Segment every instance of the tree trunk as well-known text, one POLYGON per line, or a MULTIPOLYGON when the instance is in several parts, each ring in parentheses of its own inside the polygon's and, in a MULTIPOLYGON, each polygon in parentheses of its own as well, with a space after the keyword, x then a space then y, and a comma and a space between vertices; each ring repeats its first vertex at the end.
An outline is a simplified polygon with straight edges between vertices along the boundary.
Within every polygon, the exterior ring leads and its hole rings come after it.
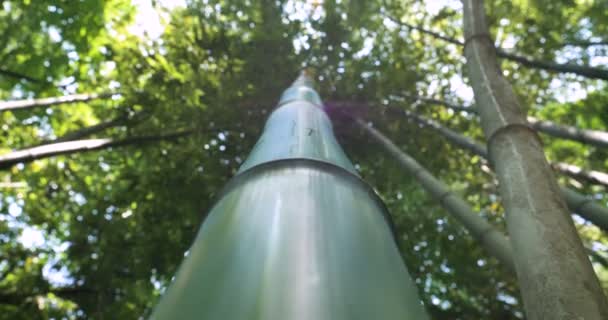
POLYGON ((116 140, 108 138, 98 139, 89 139, 55 143, 14 151, 0 156, 0 170, 5 170, 19 163, 28 163, 37 160, 59 155, 104 149, 114 147, 139 144, 164 140, 173 140, 193 133, 193 130, 188 130, 162 135, 145 136, 125 138, 126 139, 116 140))
POLYGON ((471 234, 490 254, 494 256, 505 266, 509 269, 514 270, 513 259, 511 255, 511 248, 505 236, 484 220, 474 213, 471 207, 463 200, 450 191, 448 187, 436 178, 423 167, 414 159, 402 151, 385 136, 377 130, 363 122, 361 119, 356 119, 356 123, 372 138, 392 155, 407 172, 414 178, 449 212, 464 225, 471 234))
POLYGON ((487 138, 489 159, 496 172, 500 184, 499 188, 506 211, 506 219, 512 247, 517 254, 514 258, 526 312, 529 319, 549 319, 562 320, 578 318, 592 320, 608 319, 608 304, 579 238, 550 167, 544 156, 539 137, 529 126, 510 85, 503 77, 497 61, 496 52, 487 28, 483 0, 463 0, 465 38, 465 54, 483 130, 487 138))
POLYGON ((18 110, 26 109, 49 106, 61 104, 65 104, 81 102, 87 102, 96 99, 107 98, 112 96, 112 93, 105 93, 101 94, 91 93, 92 94, 87 93, 85 94, 79 94, 67 95, 58 97, 54 97, 35 99, 31 99, 7 101, 0 102, 0 112, 20 109, 18 110))

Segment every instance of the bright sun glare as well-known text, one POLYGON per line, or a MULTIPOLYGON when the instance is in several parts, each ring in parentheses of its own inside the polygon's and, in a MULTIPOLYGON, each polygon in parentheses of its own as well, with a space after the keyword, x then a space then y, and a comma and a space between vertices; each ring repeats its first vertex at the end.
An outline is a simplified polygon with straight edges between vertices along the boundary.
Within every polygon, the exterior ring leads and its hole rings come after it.
MULTIPOLYGON (((152 0, 132 0, 132 4, 135 6, 137 11, 134 24, 130 29, 130 32, 140 37, 144 37, 146 36, 152 39, 158 39, 162 34, 164 30, 164 24, 163 22, 166 18, 163 13, 152 6, 152 0)), ((180 7, 185 7, 186 5, 185 0, 157 0, 156 3, 158 7, 170 10, 180 7)))

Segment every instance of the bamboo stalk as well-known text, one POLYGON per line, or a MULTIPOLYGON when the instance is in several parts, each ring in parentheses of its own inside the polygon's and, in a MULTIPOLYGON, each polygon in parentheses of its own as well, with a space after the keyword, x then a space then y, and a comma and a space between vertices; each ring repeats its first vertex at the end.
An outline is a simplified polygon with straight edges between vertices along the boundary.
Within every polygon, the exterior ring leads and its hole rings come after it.
POLYGON ((608 319, 608 303, 572 221, 552 171, 544 155, 539 137, 529 126, 511 86, 503 77, 497 61, 497 56, 485 18, 483 0, 463 0, 465 38, 465 56, 483 130, 487 138, 489 159, 493 166, 500 184, 499 189, 506 212, 506 220, 512 247, 515 253, 514 259, 526 312, 529 319, 571 319, 576 316, 585 319, 608 319))
POLYGON ((366 124, 360 119, 356 119, 357 125, 367 133, 376 142, 381 145, 398 161, 402 168, 415 178, 433 197, 457 219, 462 223, 476 240, 479 241, 486 250, 508 268, 514 270, 513 260, 511 254, 511 249, 506 237, 487 222, 474 213, 473 209, 463 200, 450 191, 448 187, 442 182, 437 179, 414 159, 401 150, 385 136, 377 130, 366 124))
POLYGON ((186 130, 168 134, 132 137, 118 140, 109 138, 93 139, 87 139, 63 142, 55 143, 19 150, 0 156, 0 170, 5 170, 19 163, 28 163, 37 160, 59 155, 71 154, 76 153, 104 149, 114 147, 153 142, 163 140, 172 140, 192 134, 194 130, 186 130))
MULTIPOLYGON (((565 187, 560 187, 562 194, 570 210, 578 214, 582 217, 590 221, 597 226, 608 233, 608 209, 600 205, 595 201, 590 199, 576 191, 565 187)), ((432 128, 442 135, 452 143, 477 155, 488 160, 488 154, 486 148, 481 144, 432 120, 428 119, 409 111, 393 107, 387 107, 391 112, 398 113, 407 117, 426 127, 432 128)))
MULTIPOLYGON (((527 120, 531 127, 542 133, 556 137, 580 142, 598 147, 608 147, 608 132, 597 130, 583 129, 572 126, 561 125, 551 121, 543 120, 528 116, 527 120)), ((463 106, 459 106, 443 100, 431 98, 407 95, 407 94, 401 95, 406 98, 413 99, 423 102, 442 105, 455 111, 463 111, 475 114, 479 114, 474 106, 467 107, 463 106)))
POLYGON ((87 93, 83 94, 77 94, 54 97, 34 99, 30 99, 7 101, 0 102, 0 112, 7 111, 28 109, 63 104, 68 104, 80 102, 87 102, 92 100, 111 97, 114 94, 110 93, 97 94, 95 93, 87 93))

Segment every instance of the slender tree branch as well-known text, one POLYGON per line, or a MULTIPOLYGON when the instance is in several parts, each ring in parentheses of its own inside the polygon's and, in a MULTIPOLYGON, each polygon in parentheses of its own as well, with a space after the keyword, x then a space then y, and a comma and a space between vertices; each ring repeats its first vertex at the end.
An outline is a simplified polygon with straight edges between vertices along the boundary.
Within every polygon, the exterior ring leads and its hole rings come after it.
POLYGON ((413 120, 423 126, 429 127, 437 131, 449 140, 462 148, 466 149, 479 156, 486 159, 488 156, 486 148, 482 145, 448 128, 443 126, 437 122, 423 117, 415 113, 398 108, 388 107, 388 110, 392 113, 400 113, 413 120))
POLYGON ((19 181, 21 182, 0 182, 0 189, 4 189, 2 188, 9 189, 13 188, 15 189, 28 188, 28 186, 27 182, 23 181, 19 181))
MULTIPOLYGON (((476 214, 468 204, 462 199, 450 192, 449 188, 425 169, 414 159, 396 146, 390 139, 380 132, 359 119, 355 120, 356 125, 367 133, 372 139, 378 143, 392 156, 397 160, 399 164, 415 178, 422 186, 426 190, 437 199, 444 208, 462 222, 469 232, 482 243, 488 251, 502 262, 512 266, 513 261, 511 248, 506 239, 501 233, 476 214), (483 235, 490 232, 488 237, 483 235)), ((605 267, 608 267, 608 262, 606 258, 591 249, 587 247, 585 249, 592 260, 596 261, 605 267)), ((564 188, 568 192, 578 198, 575 192, 564 188)), ((605 214, 604 218, 608 218, 608 209, 605 214)), ((434 125, 434 129, 438 128, 434 125)))
POLYGON ((30 146, 29 148, 56 143, 63 142, 85 138, 86 137, 105 130, 106 129, 130 122, 136 123, 144 119, 146 115, 142 112, 139 112, 129 118, 129 117, 125 115, 117 117, 111 120, 99 123, 98 124, 71 131, 55 139, 51 140, 44 141, 38 144, 30 146))
POLYGON ((409 99, 426 103, 431 104, 435 104, 442 105, 448 108, 458 112, 462 111, 477 114, 477 111, 474 106, 461 106, 442 100, 428 97, 424 97, 412 95, 405 93, 403 93, 399 96, 409 99))
MULTIPOLYGON (((447 139, 452 143, 477 155, 488 160, 488 153, 486 147, 480 143, 475 141, 440 124, 435 121, 428 119, 409 111, 400 108, 388 106, 386 110, 394 114, 403 115, 415 121, 421 125, 435 130, 447 139)), ((608 209, 600 205, 596 202, 573 190, 565 187, 560 187, 562 195, 570 210, 578 214, 591 222, 600 228, 608 232, 608 209)))
POLYGON ((412 30, 415 30, 433 37, 459 46, 463 46, 464 44, 463 42, 454 38, 447 36, 441 34, 415 25, 404 22, 401 20, 391 16, 385 13, 386 18, 399 25, 412 30))
MULTIPOLYGON (((561 125, 551 121, 542 120, 532 117, 527 117, 527 120, 531 127, 541 132, 552 136, 576 141, 598 147, 608 147, 608 132, 598 130, 582 129, 572 126, 561 125)), ((478 113, 475 107, 465 107, 456 105, 443 100, 421 97, 404 94, 403 97, 404 97, 428 103, 443 105, 455 111, 464 111, 476 114, 478 113)))
POLYGON ((592 41, 578 40, 574 40, 572 41, 568 41, 564 43, 564 45, 569 46, 589 47, 596 46, 608 46, 608 40, 592 41))
POLYGON ((46 141, 40 145, 63 142, 80 139, 102 131, 109 128, 117 126, 125 122, 126 120, 123 116, 115 119, 104 122, 94 125, 86 127, 73 131, 69 132, 64 135, 53 140, 46 141))
POLYGON ((22 79, 33 83, 44 84, 49 84, 46 81, 28 76, 20 73, 9 70, 2 68, 0 68, 0 75, 3 75, 12 78, 20 80, 22 79))
POLYGON ((40 292, 32 292, 26 293, 18 292, 4 293, 0 293, 0 305, 20 305, 25 302, 27 299, 42 295, 45 295, 49 293, 52 293, 60 297, 70 299, 81 296, 85 294, 94 294, 98 292, 94 289, 82 287, 65 287, 63 288, 49 288, 48 290, 40 292))
POLYGON ((107 98, 112 96, 112 93, 104 93, 100 94, 94 93, 87 93, 83 94, 76 94, 57 97, 42 98, 38 99, 33 99, 17 100, 0 102, 0 112, 5 111, 21 109, 28 109, 32 108, 49 106, 61 104, 67 104, 81 102, 86 102, 97 99, 107 98))
MULTIPOLYGON (((561 73, 571 73, 594 79, 608 80, 608 70, 601 68, 591 67, 568 63, 559 63, 536 60, 520 55, 508 52, 501 48, 496 48, 496 53, 498 57, 513 61, 528 67, 561 73)), ((389 19, 395 23, 408 29, 415 30, 433 37, 458 46, 464 46, 464 42, 460 40, 447 36, 441 34, 437 32, 407 23, 389 15, 385 14, 385 17, 389 19)))
POLYGON ((0 156, 0 170, 5 170, 19 163, 28 163, 37 160, 59 155, 71 154, 76 153, 110 148, 129 145, 134 145, 165 140, 174 140, 194 133, 194 130, 187 130, 161 135, 142 136, 133 137, 117 140, 109 138, 79 140, 56 143, 40 146, 19 150, 0 156))
POLYGON ((527 117, 528 123, 535 129, 546 134, 561 138, 563 138, 580 142, 598 147, 608 148, 608 132, 596 130, 582 129, 571 126, 560 125, 550 121, 544 120, 539 120, 533 117, 527 117))
POLYGON ((586 250, 588 254, 592 259, 592 261, 594 261, 598 263, 604 267, 604 268, 608 268, 608 259, 602 255, 589 248, 586 248, 586 250))
POLYGON ((600 68, 585 66, 569 63, 557 63, 549 61, 534 60, 527 57, 507 52, 503 49, 497 48, 496 52, 497 56, 509 60, 520 63, 522 65, 533 68, 562 73, 571 73, 593 79, 597 79, 608 80, 608 70, 600 68))
MULTIPOLYGON (((486 147, 482 144, 444 126, 435 121, 423 117, 413 112, 393 106, 384 107, 388 113, 406 117, 425 127, 428 127, 435 130, 453 144, 485 159, 489 159, 486 147)), ((563 197, 571 211, 590 221, 595 225, 607 232, 608 232, 608 208, 604 207, 592 199, 583 195, 572 189, 561 186, 560 189, 563 197)), ((333 104, 338 110, 343 109, 350 109, 346 112, 342 110, 339 114, 360 116, 368 111, 376 108, 371 108, 365 104, 357 104, 355 108, 351 103, 338 102, 333 104)))
POLYGON ((570 164, 557 162, 559 163, 551 163, 552 167, 558 172, 584 182, 601 185, 608 188, 608 174, 599 171, 591 170, 584 170, 577 166, 570 164))
POLYGON ((607 232, 608 232, 608 209, 600 205, 596 201, 589 197, 583 195, 569 188, 561 187, 561 192, 571 211, 590 221, 595 225, 607 232))
POLYGON ((402 168, 406 170, 412 176, 445 208, 464 225, 474 238, 481 243, 488 252, 494 256, 505 266, 510 270, 514 270, 513 258, 510 246, 505 236, 486 221, 479 217, 467 203, 449 190, 447 186, 436 178, 414 159, 401 150, 384 135, 358 118, 354 120, 358 127, 362 129, 398 161, 402 168))

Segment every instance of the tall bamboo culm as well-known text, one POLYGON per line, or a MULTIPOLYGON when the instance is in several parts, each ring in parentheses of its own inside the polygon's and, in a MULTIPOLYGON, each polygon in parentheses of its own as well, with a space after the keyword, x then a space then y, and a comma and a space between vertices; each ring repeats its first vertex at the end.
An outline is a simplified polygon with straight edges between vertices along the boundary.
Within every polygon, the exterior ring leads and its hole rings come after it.
POLYGON ((543 319, 580 319, 593 320, 608 319, 608 304, 578 236, 552 171, 544 155, 539 138, 529 125, 510 84, 503 77, 497 61, 496 52, 485 18, 484 2, 480 0, 463 0, 465 38, 465 53, 469 75, 473 88, 483 130, 488 143, 489 159, 497 175, 500 184, 499 189, 505 206, 507 226, 513 250, 516 270, 528 319, 536 320, 543 319))

